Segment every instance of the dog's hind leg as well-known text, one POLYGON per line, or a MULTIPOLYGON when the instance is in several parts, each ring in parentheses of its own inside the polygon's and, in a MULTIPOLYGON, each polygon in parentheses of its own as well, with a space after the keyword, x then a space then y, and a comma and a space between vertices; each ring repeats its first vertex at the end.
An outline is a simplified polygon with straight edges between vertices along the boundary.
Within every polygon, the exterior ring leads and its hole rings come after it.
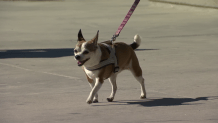
POLYGON ((146 92, 144 82, 144 78, 141 76, 136 77, 138 76, 135 76, 135 77, 140 84, 141 86, 141 94, 140 98, 142 99, 146 98, 146 92))
POLYGON ((114 74, 110 76, 109 81, 110 82, 112 87, 112 91, 110 97, 108 98, 107 99, 108 102, 112 102, 115 96, 117 89, 116 79, 117 75, 115 74, 114 74))
POLYGON ((136 58, 135 58, 131 60, 130 65, 130 70, 136 79, 140 84, 141 88, 141 94, 140 98, 142 99, 146 98, 146 92, 144 83, 144 79, 142 75, 142 71, 140 66, 139 65, 138 59, 136 58))

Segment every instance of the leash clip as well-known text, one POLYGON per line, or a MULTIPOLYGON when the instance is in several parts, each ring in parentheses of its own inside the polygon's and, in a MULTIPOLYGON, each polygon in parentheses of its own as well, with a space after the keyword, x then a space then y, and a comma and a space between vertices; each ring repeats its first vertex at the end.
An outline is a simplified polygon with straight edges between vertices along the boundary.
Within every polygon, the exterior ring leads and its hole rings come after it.
POLYGON ((117 34, 113 35, 113 37, 111 38, 111 42, 113 45, 113 41, 117 40, 116 39, 119 35, 120 34, 116 35, 117 34))

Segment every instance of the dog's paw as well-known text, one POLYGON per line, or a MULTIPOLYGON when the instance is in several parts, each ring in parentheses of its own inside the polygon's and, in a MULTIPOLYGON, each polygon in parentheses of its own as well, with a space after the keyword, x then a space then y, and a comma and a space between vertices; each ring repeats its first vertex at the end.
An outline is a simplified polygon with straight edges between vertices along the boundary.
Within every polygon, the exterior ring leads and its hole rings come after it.
POLYGON ((142 95, 141 94, 140 99, 146 99, 146 95, 142 95))
POLYGON ((113 98, 107 98, 108 103, 109 102, 112 102, 113 100, 113 98))
POLYGON ((90 100, 85 101, 88 103, 86 104, 90 104, 94 101, 90 100))
POLYGON ((96 99, 94 99, 93 103, 98 103, 98 100, 96 99))

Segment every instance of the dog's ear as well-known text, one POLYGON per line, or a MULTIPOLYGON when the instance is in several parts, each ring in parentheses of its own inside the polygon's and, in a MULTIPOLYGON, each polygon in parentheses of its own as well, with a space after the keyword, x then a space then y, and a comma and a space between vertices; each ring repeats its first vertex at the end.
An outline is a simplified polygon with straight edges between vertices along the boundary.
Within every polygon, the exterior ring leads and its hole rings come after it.
POLYGON ((78 41, 85 41, 84 37, 83 37, 81 29, 80 29, 78 33, 78 41))
POLYGON ((99 31, 98 29, 96 36, 91 40, 95 46, 96 44, 97 46, 98 38, 99 31))

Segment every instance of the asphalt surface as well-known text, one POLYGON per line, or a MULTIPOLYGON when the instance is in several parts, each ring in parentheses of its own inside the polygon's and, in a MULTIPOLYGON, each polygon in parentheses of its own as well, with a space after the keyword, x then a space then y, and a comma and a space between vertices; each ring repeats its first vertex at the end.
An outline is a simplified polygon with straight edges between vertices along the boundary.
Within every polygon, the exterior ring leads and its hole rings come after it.
POLYGON ((143 75, 146 80, 147 99, 140 100, 140 88, 139 84, 129 72, 125 71, 119 75, 117 81, 118 89, 114 102, 107 102, 106 99, 111 93, 111 86, 107 80, 99 91, 99 103, 88 105, 86 101, 90 91, 90 87, 81 68, 78 67, 73 55, 73 49, 76 43, 78 30, 81 29, 86 40, 93 38, 97 31, 100 30, 99 41, 104 41, 110 39, 115 32, 133 3, 133 1, 119 0, 101 1, 103 0, 89 0, 73 1, 68 0, 59 2, 0 2, 0 123, 108 123, 157 123, 161 122, 172 123, 218 123, 218 40, 218 10, 207 9, 179 7, 172 5, 151 4, 147 1, 142 0, 117 40, 121 42, 132 43, 135 34, 141 35, 142 39, 142 44, 136 52, 141 66, 143 70, 143 75))

